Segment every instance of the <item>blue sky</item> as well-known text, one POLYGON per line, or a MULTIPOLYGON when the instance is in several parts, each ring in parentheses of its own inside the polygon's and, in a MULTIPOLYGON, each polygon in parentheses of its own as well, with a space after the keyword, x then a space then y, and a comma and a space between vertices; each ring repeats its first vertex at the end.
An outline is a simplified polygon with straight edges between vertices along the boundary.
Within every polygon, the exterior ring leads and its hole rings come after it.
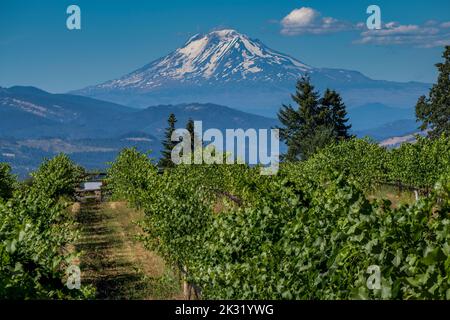
POLYGON ((271 48, 291 55, 310 65, 320 67, 333 67, 357 70, 375 79, 434 82, 436 75, 434 64, 441 60, 442 45, 450 41, 450 4, 448 0, 418 0, 414 1, 390 0, 367 1, 363 0, 295 0, 210 0, 206 1, 194 0, 147 0, 74 0, 70 1, 22 0, 0 0, 0 86, 33 85, 52 92, 64 92, 118 77, 170 52, 180 46, 193 34, 206 32, 219 27, 233 28, 254 38, 259 39, 271 48), (366 34, 367 30, 357 24, 367 20, 366 8, 371 4, 380 5, 384 29, 378 34, 366 34), (81 7, 82 29, 70 31, 66 28, 66 9, 71 3, 81 7), (305 8, 293 13, 290 20, 286 17, 296 9, 305 8))

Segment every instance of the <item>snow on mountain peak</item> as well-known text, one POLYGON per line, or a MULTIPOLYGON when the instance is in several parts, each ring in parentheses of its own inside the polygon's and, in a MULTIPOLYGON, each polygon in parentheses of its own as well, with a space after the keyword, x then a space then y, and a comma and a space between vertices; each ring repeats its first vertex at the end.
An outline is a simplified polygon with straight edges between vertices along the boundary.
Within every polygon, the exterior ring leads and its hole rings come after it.
POLYGON ((209 34, 214 34, 219 36, 220 37, 224 37, 236 35, 240 35, 239 34, 236 30, 232 29, 224 29, 220 30, 213 31, 209 34))
POLYGON ((379 103, 396 107, 402 107, 413 104, 417 97, 427 92, 429 85, 416 83, 406 84, 395 84, 385 81, 372 80, 359 72, 341 69, 311 67, 290 56, 271 49, 258 40, 252 39, 246 35, 230 28, 192 36, 179 48, 169 54, 119 78, 96 85, 77 90, 72 93, 132 106, 147 107, 151 105, 176 104, 189 102, 212 103, 220 104, 241 110, 273 117, 279 105, 290 101, 290 93, 294 90, 296 81, 303 75, 308 74, 317 89, 321 91, 330 88, 340 91, 348 106, 358 106, 366 104, 379 103))
POLYGON ((177 49, 168 55, 145 66, 119 79, 110 81, 97 86, 101 88, 132 88, 145 90, 159 87, 165 83, 176 81, 184 83, 188 82, 197 84, 207 81, 223 82, 249 80, 269 82, 279 81, 285 78, 295 78, 312 68, 293 58, 270 49, 259 41, 251 39, 247 36, 232 29, 223 29, 204 34, 197 34, 190 38, 183 47, 177 49))

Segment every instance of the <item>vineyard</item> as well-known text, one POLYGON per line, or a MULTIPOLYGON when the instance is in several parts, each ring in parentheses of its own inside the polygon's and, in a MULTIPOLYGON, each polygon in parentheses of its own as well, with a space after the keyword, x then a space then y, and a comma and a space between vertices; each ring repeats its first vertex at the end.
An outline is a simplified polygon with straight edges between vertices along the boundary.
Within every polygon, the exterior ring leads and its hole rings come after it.
MULTIPOLYGON (((149 156, 132 149, 124 149, 109 169, 106 185, 114 200, 124 201, 144 215, 139 224, 142 231, 136 234, 147 249, 157 254, 183 277, 192 296, 201 299, 450 299, 450 140, 443 137, 438 139, 420 139, 414 144, 404 144, 398 149, 388 150, 366 140, 353 139, 328 146, 304 162, 282 163, 278 175, 262 176, 258 167, 243 165, 182 165, 160 172, 149 156), (371 193, 387 185, 417 191, 418 199, 406 204, 394 204, 380 197, 370 198, 371 193), (374 267, 379 269, 380 286, 369 286, 368 280, 374 267)), ((95 297, 95 286, 83 284, 80 290, 69 290, 66 285, 66 268, 82 255, 73 248, 80 235, 75 222, 67 207, 73 202, 73 192, 82 179, 83 170, 63 154, 44 162, 29 181, 18 183, 7 165, 0 164, 0 297, 11 299, 87 299, 95 297)))
POLYGON ((93 297, 93 287, 83 287, 78 290, 69 290, 65 283, 66 275, 66 269, 78 255, 69 249, 77 237, 77 233, 73 228, 73 221, 67 211, 71 196, 81 177, 82 169, 77 166, 65 155, 61 155, 43 163, 38 171, 33 174, 33 184, 18 183, 10 173, 10 168, 5 165, 0 165, 0 273, 0 297, 12 299, 76 299, 93 297))
POLYGON ((142 238, 147 248, 157 251, 172 265, 182 271, 200 297, 207 299, 450 299, 450 140, 442 138, 435 140, 420 139, 416 144, 404 144, 401 148, 390 151, 364 140, 353 140, 329 146, 305 162, 283 164, 277 176, 261 176, 258 169, 242 165, 181 165, 160 175, 147 156, 132 150, 124 150, 110 168, 108 184, 116 198, 128 200, 129 204, 145 212, 145 219, 141 225, 146 234, 142 238), (386 184, 394 183, 400 187, 408 186, 417 189, 421 195, 418 201, 394 208, 388 200, 378 199, 369 202, 367 195, 370 191, 386 184), (368 268, 376 265, 380 271, 380 287, 371 290, 367 284, 368 268))

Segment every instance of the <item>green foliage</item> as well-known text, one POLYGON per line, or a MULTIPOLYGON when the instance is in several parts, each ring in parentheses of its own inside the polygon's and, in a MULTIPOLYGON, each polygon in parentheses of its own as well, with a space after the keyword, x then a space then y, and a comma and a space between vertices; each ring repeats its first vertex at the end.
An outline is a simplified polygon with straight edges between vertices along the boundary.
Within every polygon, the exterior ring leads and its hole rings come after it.
MULTIPOLYGON (((168 262, 188 272, 189 280, 202 288, 202 298, 228 299, 448 299, 450 295, 450 198, 450 174, 448 163, 448 140, 443 138, 437 141, 420 140, 417 144, 390 151, 364 140, 352 140, 331 145, 307 161, 283 164, 277 176, 261 176, 258 169, 240 165, 180 165, 162 175, 152 175, 149 184, 136 184, 130 181, 127 192, 120 191, 126 201, 128 195, 140 198, 140 208, 144 210, 146 217, 142 225, 146 235, 142 239, 147 247, 158 251, 168 262), (388 200, 367 201, 364 190, 375 181, 412 177, 414 173, 400 175, 401 170, 415 170, 415 161, 434 170, 432 174, 418 176, 417 181, 435 185, 430 196, 421 198, 418 202, 392 209, 388 200), (377 265, 381 271, 381 288, 373 290, 367 288, 368 266, 377 265), (411 148, 434 154, 418 160, 409 155, 411 148)), ((144 172, 136 176, 131 166, 123 166, 122 180, 140 180, 144 172)))
POLYGON ((323 98, 321 99, 321 103, 323 110, 324 123, 329 125, 333 130, 335 137, 339 140, 344 140, 350 138, 349 130, 351 129, 351 125, 346 124, 349 120, 347 117, 346 107, 342 100, 341 96, 335 91, 327 89, 324 94, 323 98))
POLYGON ((431 129, 428 134, 433 138, 437 138, 443 134, 450 136, 450 46, 446 46, 443 55, 444 63, 435 64, 439 71, 439 74, 437 82, 430 90, 429 97, 421 96, 418 101, 416 107, 416 115, 418 120, 423 122, 421 128, 422 130, 431 129))
POLYGON ((170 168, 174 166, 174 164, 171 159, 171 153, 176 144, 171 139, 172 133, 176 130, 175 127, 177 120, 174 114, 172 112, 169 116, 168 121, 168 125, 169 125, 166 129, 165 134, 165 138, 163 142, 162 141, 163 149, 161 152, 161 157, 157 165, 161 168, 170 168))
POLYGON ((202 285, 204 297, 226 299, 336 299, 367 298, 412 299, 445 298, 450 286, 448 277, 450 256, 447 249, 450 240, 448 212, 442 208, 436 210, 437 199, 432 197, 409 207, 393 210, 385 203, 371 204, 366 200, 363 193, 339 177, 326 185, 303 186, 303 180, 297 186, 294 181, 286 181, 282 188, 275 188, 257 203, 248 208, 226 212, 216 216, 207 236, 204 255, 194 270, 196 274, 195 280, 202 285), (367 267, 377 265, 381 270, 381 289, 372 291, 367 288, 367 267), (278 201, 273 194, 279 189, 278 201))
POLYGON ((387 180, 391 182, 399 182, 405 185, 413 186, 417 188, 428 189, 432 188, 435 182, 439 179, 440 175, 450 172, 450 139, 442 137, 431 140, 419 137, 417 142, 413 144, 402 144, 400 148, 391 151, 388 161, 388 175, 387 180))
POLYGON ((158 251, 165 259, 173 265, 182 268, 189 268, 203 247, 205 231, 210 224, 212 213, 212 205, 208 189, 200 184, 205 169, 202 167, 181 165, 163 174, 154 184, 151 192, 147 192, 144 197, 145 201, 144 210, 146 217, 144 229, 150 236, 145 238, 145 242, 148 247, 158 251))
POLYGON ((306 159, 325 146, 335 141, 343 140, 351 138, 348 132, 351 126, 347 125, 348 119, 345 105, 337 92, 327 89, 321 99, 319 93, 315 91, 314 87, 311 83, 309 77, 303 77, 297 82, 296 89, 296 93, 291 97, 298 106, 297 110, 290 105, 283 105, 278 113, 278 117, 282 125, 280 129, 280 136, 281 140, 286 142, 288 149, 287 153, 283 158, 288 161, 293 161, 302 159, 306 159))
POLYGON ((136 207, 140 207, 142 195, 141 194, 142 190, 148 190, 152 188, 152 184, 157 174, 157 167, 152 164, 147 154, 141 154, 134 148, 123 149, 108 170, 108 177, 105 181, 106 187, 113 192, 113 198, 118 199, 127 199, 130 203, 136 207))
POLYGON ((64 283, 66 268, 76 255, 68 251, 68 246, 76 239, 76 234, 73 230, 73 225, 66 209, 67 205, 61 201, 61 196, 73 194, 73 189, 80 176, 80 169, 76 166, 65 156, 61 155, 45 162, 34 175, 34 183, 30 186, 24 185, 16 191, 9 200, 0 204, 0 299, 77 299, 93 297, 93 290, 89 287, 83 287, 79 290, 69 290, 64 283))
POLYGON ((314 130, 314 134, 305 136, 301 138, 301 148, 303 156, 303 159, 307 159, 312 156, 316 153, 332 143, 335 139, 335 134, 334 130, 331 126, 321 125, 317 125, 314 130))
POLYGON ((194 129, 195 129, 194 125, 194 121, 191 119, 189 119, 186 125, 186 129, 189 133, 190 135, 190 152, 193 153, 195 149, 195 140, 198 138, 196 133, 194 129))
POLYGON ((11 173, 11 168, 8 164, 2 163, 0 163, 0 201, 9 199, 12 195, 16 181, 14 177, 11 173))
POLYGON ((45 194, 50 198, 57 198, 63 196, 73 196, 74 190, 80 183, 84 172, 83 168, 80 167, 71 161, 71 160, 66 154, 60 154, 49 160, 45 160, 36 172, 32 173, 33 182, 32 185, 32 189, 39 193, 45 194))
POLYGON ((367 140, 353 139, 348 141, 332 144, 328 146, 310 158, 303 166, 303 172, 311 176, 321 176, 326 178, 334 172, 339 172, 352 181, 362 189, 367 190, 378 183, 385 180, 387 170, 386 166, 386 162, 389 152, 385 149, 367 140))
POLYGON ((417 143, 403 143, 400 148, 389 150, 367 140, 355 139, 334 144, 328 146, 309 159, 303 166, 303 171, 310 175, 316 175, 329 176, 330 172, 336 171, 343 174, 364 190, 368 190, 380 184, 387 183, 418 189, 431 189, 442 174, 450 172, 450 139, 443 137, 432 140, 418 137, 417 143))

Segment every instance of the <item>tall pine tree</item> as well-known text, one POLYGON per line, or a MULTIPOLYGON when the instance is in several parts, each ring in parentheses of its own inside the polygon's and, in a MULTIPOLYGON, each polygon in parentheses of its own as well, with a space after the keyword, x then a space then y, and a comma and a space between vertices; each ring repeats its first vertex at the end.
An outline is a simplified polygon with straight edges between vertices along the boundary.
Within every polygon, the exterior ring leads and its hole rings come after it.
POLYGON ((420 97, 416 106, 416 116, 418 121, 422 121, 421 130, 431 129, 428 133, 430 138, 435 138, 443 134, 450 137, 450 46, 446 46, 443 55, 444 63, 435 64, 439 71, 437 83, 431 88, 428 99, 424 96, 420 97))
POLYGON ((190 140, 191 148, 190 146, 191 153, 193 153, 195 149, 195 142, 197 138, 197 135, 194 130, 194 121, 191 119, 189 119, 186 125, 186 128, 190 135, 190 140))
POLYGON ((197 163, 201 162, 202 152, 202 145, 201 138, 197 132, 195 132, 195 127, 193 119, 189 119, 186 125, 186 129, 189 134, 182 138, 190 140, 190 150, 191 160, 193 163, 197 163), (199 149, 197 153, 196 151, 196 147, 199 149))
POLYGON ((346 107, 342 100, 341 96, 337 92, 333 90, 327 89, 324 94, 321 100, 321 104, 323 108, 325 115, 325 120, 332 128, 335 136, 337 140, 345 140, 351 138, 349 131, 351 129, 351 125, 347 125, 348 121, 346 107))
POLYGON ((171 140, 172 133, 175 131, 175 125, 177 121, 175 116, 172 112, 169 116, 168 121, 168 126, 165 131, 165 138, 163 142, 162 141, 163 149, 161 153, 161 157, 158 163, 158 166, 162 168, 167 168, 174 167, 174 163, 171 159, 171 153, 173 148, 175 147, 176 143, 171 140))
POLYGON ((288 149, 287 153, 283 156, 283 160, 288 161, 294 161, 307 158, 318 150, 335 141, 346 139, 351 137, 348 131, 351 126, 347 125, 348 119, 345 105, 337 92, 327 89, 322 99, 319 94, 314 88, 309 77, 303 76, 298 81, 296 87, 296 92, 292 97, 293 101, 299 106, 295 108, 290 105, 283 105, 278 113, 278 117, 282 125, 280 132, 280 139, 286 142, 288 149))
POLYGON ((305 157, 305 155, 301 153, 304 149, 302 137, 311 136, 314 132, 314 128, 318 125, 317 121, 319 112, 319 94, 315 90, 308 76, 302 76, 298 81, 296 85, 296 93, 291 96, 293 101, 299 106, 296 110, 290 105, 283 105, 278 114, 278 118, 284 127, 279 128, 280 132, 280 139, 286 142, 288 149, 287 153, 283 156, 283 160, 290 161, 298 160, 305 157))

